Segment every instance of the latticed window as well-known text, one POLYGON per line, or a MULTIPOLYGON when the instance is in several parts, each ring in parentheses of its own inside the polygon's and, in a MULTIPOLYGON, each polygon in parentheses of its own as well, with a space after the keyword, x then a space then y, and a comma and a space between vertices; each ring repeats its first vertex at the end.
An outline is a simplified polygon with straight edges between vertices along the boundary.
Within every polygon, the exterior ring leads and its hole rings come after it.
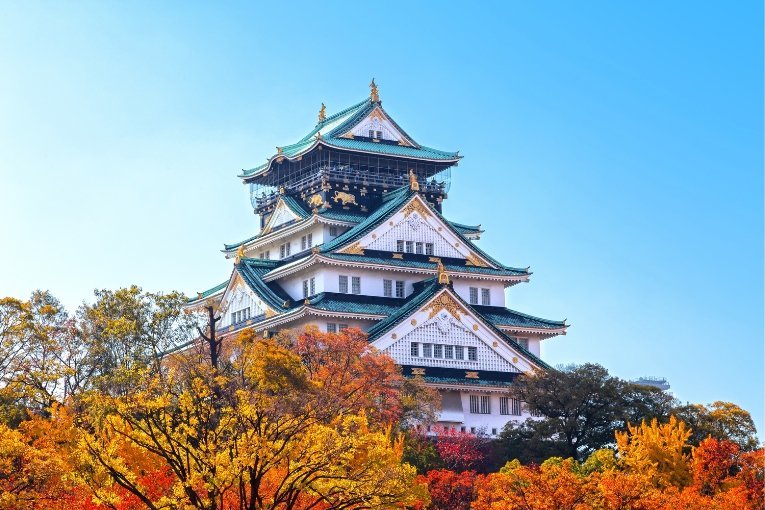
MULTIPOLYGON (((469 399, 470 401, 470 413, 475 414, 479 414, 480 410, 479 397, 476 395, 470 395, 469 399)), ((472 433, 473 429, 471 429, 472 433)))
POLYGON ((339 275, 339 292, 342 293, 348 293, 348 276, 344 275, 339 275))
POLYGON ((419 344, 416 342, 412 342, 410 348, 410 352, 411 356, 415 357, 419 357, 419 344))
POLYGON ((432 243, 425 243, 425 254, 428 255, 433 255, 434 253, 434 244, 432 243))
POLYGON ((353 278, 352 276, 352 293, 355 294, 359 294, 361 293, 360 282, 360 277, 358 277, 354 276, 353 278))
POLYGON ((478 288, 473 287, 469 287, 469 300, 470 304, 478 304, 478 288))
POLYGON ((485 288, 481 288, 481 304, 484 305, 489 305, 491 304, 490 299, 490 289, 485 288))
POLYGON ((486 395, 480 397, 480 413, 483 414, 490 414, 491 412, 490 400, 490 396, 486 395))
POLYGON ((390 280, 384 279, 383 282, 383 292, 385 297, 392 297, 392 281, 390 280))
POLYGON ((399 298, 403 298, 405 294, 405 282, 403 281, 396 281, 396 297, 399 298))
POLYGON ((475 347, 467 347, 468 356, 468 360, 471 361, 477 361, 477 348, 475 347))

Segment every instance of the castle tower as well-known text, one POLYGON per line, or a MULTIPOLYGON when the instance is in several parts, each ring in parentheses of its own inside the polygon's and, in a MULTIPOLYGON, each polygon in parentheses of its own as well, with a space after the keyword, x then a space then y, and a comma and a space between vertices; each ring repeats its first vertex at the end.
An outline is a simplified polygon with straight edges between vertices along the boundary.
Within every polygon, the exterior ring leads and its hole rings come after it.
POLYGON ((189 305, 214 302, 223 318, 218 324, 220 335, 231 335, 249 327, 260 333, 312 325, 330 333, 357 326, 368 333, 370 344, 391 356, 401 367, 405 376, 421 377, 442 395, 442 409, 435 432, 450 429, 496 435, 509 420, 522 421, 528 416, 522 404, 507 396, 507 389, 520 373, 549 368, 539 357, 541 340, 566 333, 567 324, 535 317, 505 308, 505 288, 530 280, 529 270, 506 266, 484 252, 475 243, 483 232, 480 227, 448 221, 441 210, 449 190, 451 169, 457 165, 462 156, 420 145, 389 116, 382 106, 376 84, 372 80, 369 98, 328 117, 323 103, 315 127, 297 143, 280 147, 263 165, 242 172, 239 177, 250 186, 251 201, 260 222, 259 232, 246 240, 224 246, 224 256, 234 259, 234 268, 228 280, 200 294, 189 305))

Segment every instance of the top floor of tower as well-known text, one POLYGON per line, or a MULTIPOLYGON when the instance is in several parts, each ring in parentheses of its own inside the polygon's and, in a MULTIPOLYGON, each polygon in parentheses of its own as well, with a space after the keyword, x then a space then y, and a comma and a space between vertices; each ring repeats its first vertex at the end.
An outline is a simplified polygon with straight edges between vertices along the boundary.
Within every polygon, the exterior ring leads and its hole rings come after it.
POLYGON ((256 214, 260 215, 261 227, 267 223, 280 196, 286 195, 302 201, 311 209, 336 208, 363 214, 377 208, 387 192, 412 182, 418 183, 426 199, 439 209, 449 190, 451 167, 456 166, 461 158, 457 152, 447 152, 420 145, 396 123, 383 108, 377 86, 372 79, 369 98, 332 115, 327 115, 325 107, 322 103, 316 126, 298 142, 280 147, 264 164, 242 172, 239 177, 250 186, 251 201, 256 214))

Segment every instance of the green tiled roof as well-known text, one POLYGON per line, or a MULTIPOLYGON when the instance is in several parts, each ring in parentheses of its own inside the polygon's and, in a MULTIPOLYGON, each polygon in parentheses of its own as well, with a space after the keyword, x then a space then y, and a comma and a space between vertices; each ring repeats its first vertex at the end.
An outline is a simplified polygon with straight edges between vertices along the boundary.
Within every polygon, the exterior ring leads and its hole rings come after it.
MULTIPOLYGON (((382 264, 392 266, 426 269, 431 270, 435 268, 435 263, 428 261, 426 256, 419 256, 408 254, 403 254, 405 259, 392 258, 389 252, 386 257, 382 252, 377 252, 365 251, 365 255, 359 255, 335 253, 330 253, 322 254, 326 257, 338 260, 360 263, 382 264), (411 260, 416 258, 422 260, 411 260)), ((524 276, 530 274, 524 269, 512 268, 503 266, 498 269, 486 267, 467 265, 462 261, 457 264, 456 259, 449 259, 441 258, 447 272, 458 272, 502 276, 524 276)))
POLYGON ((241 172, 240 177, 247 179, 260 173, 267 169, 275 158, 281 156, 291 159, 305 153, 320 144, 341 149, 408 158, 446 162, 457 161, 460 157, 457 152, 447 152, 417 144, 386 112, 386 116, 393 124, 414 146, 406 146, 395 143, 375 142, 365 139, 354 139, 340 138, 369 114, 376 106, 382 108, 380 102, 374 102, 369 98, 328 117, 323 121, 318 123, 309 133, 296 143, 291 144, 281 147, 281 152, 269 158, 269 162, 241 172), (317 138, 317 134, 321 134, 321 138, 317 138))
POLYGON ((393 313, 401 306, 403 299, 399 298, 391 298, 375 296, 365 296, 346 294, 324 292, 309 298, 310 307, 332 312, 352 313, 382 315, 389 315, 393 313))
POLYGON ((286 311, 290 306, 284 307, 284 302, 291 300, 290 296, 277 284, 272 282, 267 283, 263 281, 262 277, 273 269, 278 265, 278 261, 247 258, 242 258, 239 263, 235 265, 235 269, 242 277, 247 285, 255 292, 259 295, 264 302, 274 309, 280 311, 286 311))
POLYGON ((565 321, 556 321, 539 318, 502 307, 498 307, 473 305, 473 309, 475 310, 489 322, 496 325, 509 326, 515 326, 524 328, 547 329, 557 329, 566 326, 565 321))
POLYGON ((215 294, 220 291, 226 288, 229 282, 228 280, 227 280, 211 288, 199 293, 196 297, 191 298, 187 301, 191 302, 203 299, 215 294))

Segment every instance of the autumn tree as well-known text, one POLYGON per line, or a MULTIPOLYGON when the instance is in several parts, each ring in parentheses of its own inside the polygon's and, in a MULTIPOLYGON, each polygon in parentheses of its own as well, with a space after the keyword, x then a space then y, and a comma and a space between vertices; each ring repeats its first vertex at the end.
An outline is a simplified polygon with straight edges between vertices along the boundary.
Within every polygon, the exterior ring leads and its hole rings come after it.
MULTIPOLYGON (((172 491, 176 502, 201 509, 222 509, 226 501, 243 509, 322 507, 326 508, 379 507, 396 504, 411 504, 426 497, 423 486, 415 482, 415 468, 402 463, 403 442, 391 436, 391 427, 405 410, 401 400, 402 377, 388 357, 369 349, 358 331, 336 335, 310 330, 300 336, 265 340, 245 333, 234 346, 232 360, 218 371, 209 366, 184 359, 161 377, 147 377, 144 386, 128 395, 97 395, 89 407, 93 411, 87 422, 94 431, 85 438, 84 447, 92 462, 94 473, 102 472, 137 497, 149 508, 158 508, 161 502, 152 500, 135 475, 136 469, 119 453, 128 445, 156 455, 172 470, 177 481, 172 491), (222 390, 219 396, 212 392, 213 380, 222 390)), ((108 487, 94 487, 101 498, 113 497, 108 487)))

